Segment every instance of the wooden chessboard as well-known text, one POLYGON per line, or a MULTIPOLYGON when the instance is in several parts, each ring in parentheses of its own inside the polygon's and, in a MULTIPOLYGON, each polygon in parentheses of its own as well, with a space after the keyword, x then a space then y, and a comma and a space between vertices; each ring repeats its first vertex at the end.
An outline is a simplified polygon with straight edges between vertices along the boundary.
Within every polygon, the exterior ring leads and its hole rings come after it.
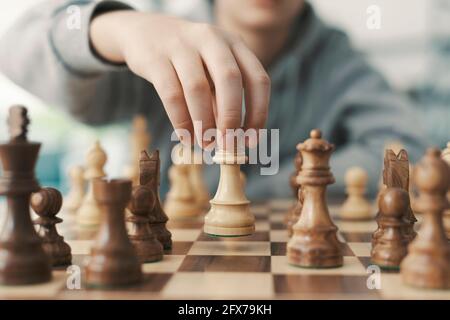
MULTIPOLYGON (((53 273, 53 281, 47 284, 18 287, 0 287, 0 299, 16 298, 23 299, 450 299, 450 291, 428 290, 416 289, 403 285, 399 274, 395 272, 381 272, 381 289, 368 289, 367 282, 371 273, 366 270, 370 264, 371 233, 376 229, 376 221, 360 222, 346 222, 335 219, 344 251, 344 267, 329 269, 305 269, 292 266, 287 263, 286 254, 287 233, 283 221, 286 211, 292 204, 291 200, 276 200, 252 205, 252 210, 256 217, 256 231, 254 235, 243 238, 210 238, 202 232, 202 219, 170 224, 169 228, 173 235, 173 250, 165 255, 163 261, 143 265, 145 280, 143 284, 132 287, 107 291, 86 289, 82 284, 80 289, 68 289, 66 283, 68 275, 66 268, 56 268, 53 273)), ((63 222, 59 229, 73 249, 73 264, 82 267, 92 242, 92 236, 75 231, 74 215, 62 213, 63 222)), ((330 206, 331 215, 336 216, 337 206, 330 206)))

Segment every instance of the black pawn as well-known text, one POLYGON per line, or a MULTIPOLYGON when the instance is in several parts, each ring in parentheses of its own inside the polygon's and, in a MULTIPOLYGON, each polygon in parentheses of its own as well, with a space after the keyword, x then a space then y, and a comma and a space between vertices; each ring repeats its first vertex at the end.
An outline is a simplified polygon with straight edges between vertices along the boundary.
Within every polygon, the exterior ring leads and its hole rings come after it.
POLYGON ((377 235, 379 236, 373 238, 373 247, 371 252, 372 262, 378 265, 382 268, 389 269, 398 269, 401 262, 407 253, 408 240, 403 235, 402 229, 404 225, 403 218, 409 206, 409 196, 407 192, 400 188, 387 188, 381 195, 379 201, 379 215, 378 219, 379 229, 377 235))
POLYGON ((59 266, 70 265, 72 258, 70 246, 65 242, 63 237, 59 235, 56 228, 56 224, 61 223, 63 220, 55 215, 60 211, 62 204, 62 194, 56 189, 48 187, 40 189, 40 191, 32 194, 31 201, 31 207, 39 217, 33 223, 39 226, 37 231, 43 241, 43 246, 46 253, 50 256, 52 266, 59 266))
POLYGON ((149 221, 148 212, 152 210, 156 204, 156 196, 150 188, 146 186, 137 186, 133 188, 132 197, 130 202, 128 208, 132 214, 126 220, 129 224, 128 236, 134 247, 141 262, 155 262, 163 259, 163 246, 157 239, 155 235, 150 228, 149 221))

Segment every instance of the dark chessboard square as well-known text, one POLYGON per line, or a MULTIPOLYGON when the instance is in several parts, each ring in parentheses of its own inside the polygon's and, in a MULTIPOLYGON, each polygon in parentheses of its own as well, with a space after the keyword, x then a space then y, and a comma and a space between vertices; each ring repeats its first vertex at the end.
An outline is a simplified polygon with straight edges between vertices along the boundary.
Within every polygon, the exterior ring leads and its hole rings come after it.
POLYGON ((166 255, 186 255, 191 248, 193 244, 193 242, 187 241, 174 241, 172 244, 172 249, 170 250, 165 250, 164 253, 166 255))
POLYGON ((355 256, 354 252, 351 249, 347 243, 341 243, 342 253, 343 251, 343 256, 355 256))
POLYGON ((270 225, 271 230, 284 230, 286 229, 286 225, 282 222, 271 222, 270 225))
POLYGON ((328 275, 273 275, 274 287, 276 293, 291 294, 293 293, 298 294, 346 294, 371 293, 372 290, 368 289, 367 284, 367 277, 365 276, 328 275))
POLYGON ((144 273, 144 278, 142 283, 128 288, 127 287, 128 291, 145 292, 160 292, 164 287, 173 275, 169 273, 146 273, 145 275, 144 273))
POLYGON ((216 237, 208 235, 202 232, 199 236, 197 240, 198 241, 270 241, 270 236, 268 231, 255 231, 252 235, 248 236, 240 237, 216 237))
POLYGON ((372 233, 362 232, 341 232, 342 235, 346 242, 371 242, 372 240, 372 233))
POLYGON ((272 242, 271 245, 271 256, 286 256, 287 250, 287 243, 285 242, 272 242))
POLYGON ((271 268, 271 262, 270 257, 266 256, 186 256, 182 264, 179 269, 179 271, 194 272, 270 272, 271 268))

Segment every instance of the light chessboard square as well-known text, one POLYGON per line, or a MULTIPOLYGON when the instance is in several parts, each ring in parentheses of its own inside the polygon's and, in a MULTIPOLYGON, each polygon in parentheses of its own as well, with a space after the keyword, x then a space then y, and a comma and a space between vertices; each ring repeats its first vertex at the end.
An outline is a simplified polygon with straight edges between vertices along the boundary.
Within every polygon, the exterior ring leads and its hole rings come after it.
POLYGON ((273 294, 273 283, 271 274, 261 273, 223 273, 219 272, 203 273, 179 272, 172 277, 162 292, 162 296, 166 298, 182 298, 188 296, 193 299, 226 299, 232 297, 235 299, 265 299, 272 298, 273 294))
POLYGON ((254 241, 255 242, 245 241, 199 241, 194 243, 191 249, 188 254, 191 255, 223 255, 256 256, 270 256, 270 242, 254 241))

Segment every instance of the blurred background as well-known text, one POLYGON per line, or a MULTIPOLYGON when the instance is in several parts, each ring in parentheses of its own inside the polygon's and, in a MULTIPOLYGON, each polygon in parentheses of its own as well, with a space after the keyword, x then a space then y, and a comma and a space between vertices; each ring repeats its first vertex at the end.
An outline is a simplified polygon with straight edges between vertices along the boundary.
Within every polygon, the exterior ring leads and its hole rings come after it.
MULTIPOLYGON (((370 62, 383 73, 392 85, 414 99, 433 143, 443 149, 450 136, 450 0, 340 0, 336 1, 324 0, 310 0, 318 13, 326 22, 342 29, 350 36, 355 46, 367 55, 370 62), (365 25, 368 17, 367 8, 372 5, 377 5, 381 10, 381 28, 371 30, 365 25)), ((67 170, 71 165, 83 163, 86 151, 98 137, 109 155, 106 170, 110 175, 119 175, 128 159, 129 148, 127 127, 115 125, 98 128, 91 128, 75 122, 52 106, 48 105, 16 86, 0 74, 0 139, 6 139, 5 117, 9 104, 20 103, 26 105, 29 109, 32 121, 31 132, 32 139, 44 142, 37 172, 42 184, 63 186, 63 191, 67 186, 67 170)), ((20 15, 31 6, 36 4, 37 0, 17 0, 13 1, 2 1, 0 15, 0 35, 20 15)), ((189 15, 193 2, 202 3, 206 0, 161 0, 166 10, 179 15, 189 15)), ((143 0, 124 1, 141 7, 143 0)), ((202 16, 202 12, 197 10, 194 14, 202 16)))

